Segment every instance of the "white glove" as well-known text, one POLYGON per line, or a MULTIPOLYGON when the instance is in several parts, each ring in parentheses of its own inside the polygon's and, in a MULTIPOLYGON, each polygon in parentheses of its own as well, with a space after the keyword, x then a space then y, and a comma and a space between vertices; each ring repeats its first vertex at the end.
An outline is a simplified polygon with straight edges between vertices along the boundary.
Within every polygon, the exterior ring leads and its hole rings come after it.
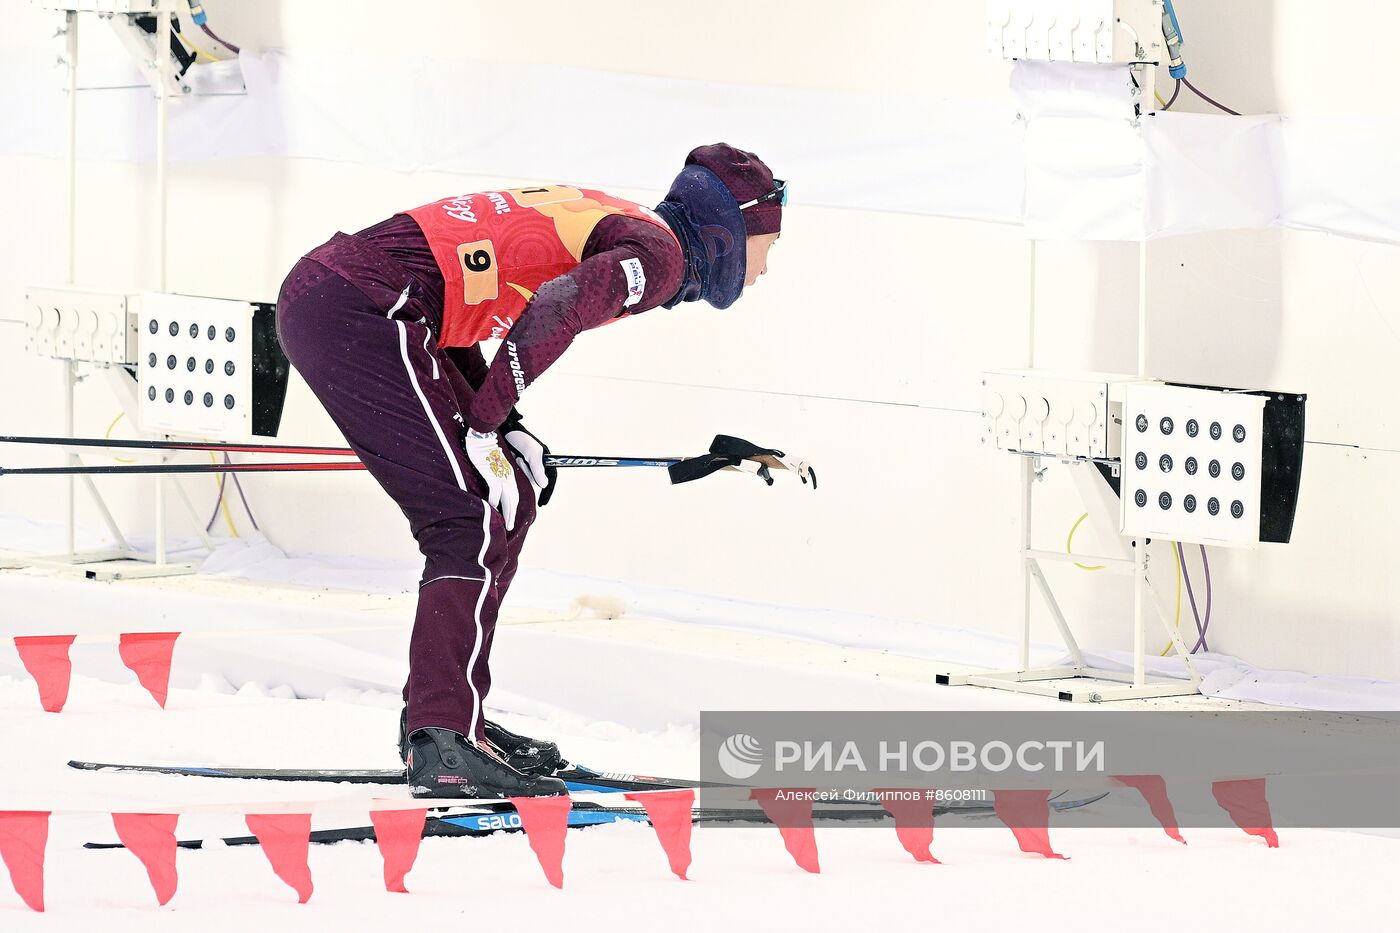
POLYGON ((464 440, 464 447, 468 458, 474 468, 486 483, 488 491, 488 505, 502 513, 507 531, 514 530, 519 494, 511 465, 499 445, 495 432, 482 433, 468 428, 464 440))
POLYGON ((525 472, 537 491, 538 505, 546 505, 553 491, 551 482, 557 474, 557 467, 546 467, 545 459, 549 454, 548 448, 536 437, 521 425, 506 431, 504 438, 505 442, 517 455, 516 462, 525 472))

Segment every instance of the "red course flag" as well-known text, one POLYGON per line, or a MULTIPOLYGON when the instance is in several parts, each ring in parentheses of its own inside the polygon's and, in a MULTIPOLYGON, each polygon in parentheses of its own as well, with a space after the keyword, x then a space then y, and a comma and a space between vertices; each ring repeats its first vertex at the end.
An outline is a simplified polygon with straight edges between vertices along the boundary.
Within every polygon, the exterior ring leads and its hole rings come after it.
POLYGON ((545 797, 528 797, 508 798, 518 812, 530 846, 535 853, 550 884, 557 888, 563 888, 562 862, 569 815, 572 808, 572 800, 566 795, 545 797))
POLYGON ((178 881, 176 862, 177 844, 175 834, 178 814, 113 813, 112 818, 119 840, 143 863, 159 903, 162 907, 175 895, 178 881))
POLYGON ((1168 836, 1183 844, 1187 843, 1179 831, 1173 807, 1167 793, 1164 778, 1159 775, 1113 775, 1110 780, 1137 790, 1147 802, 1150 810, 1168 836))
POLYGON ((15 636, 14 642, 22 663, 37 683, 42 707, 49 712, 60 712, 65 705, 70 686, 72 669, 69 657, 69 649, 76 636, 70 635, 52 635, 48 636, 15 636))
POLYGON ((690 843, 692 832, 692 813, 695 797, 694 790, 685 789, 672 791, 626 794, 625 799, 642 804, 665 852, 672 872, 682 880, 687 880, 687 870, 691 863, 690 843))
POLYGON ((306 903, 314 891, 308 863, 309 839, 311 818, 309 814, 248 814, 245 819, 250 831, 256 836, 276 875, 297 892, 300 903, 306 903))
POLYGON ((426 809, 394 810, 370 811, 370 817, 383 861, 383 873, 386 890, 398 893, 408 893, 403 880, 412 868, 419 850, 427 813, 426 809))
POLYGON ((812 788, 792 789, 778 789, 767 788, 751 790, 749 798, 758 802, 768 817, 778 828, 788 851, 801 868, 812 873, 819 873, 820 869, 814 831, 812 812, 813 805, 812 788), (787 800, 780 798, 779 794, 788 794, 787 800))
POLYGON ((942 864, 931 853, 930 849, 933 837, 933 808, 934 792, 930 790, 889 788, 877 790, 884 808, 894 817, 896 835, 902 846, 916 861, 937 864, 942 864), (907 795, 912 799, 900 799, 907 795))
POLYGON ((1047 858, 1060 859, 1068 858, 1053 851, 1050 845, 1048 834, 1049 810, 1049 790, 999 790, 993 792, 995 813, 1013 832, 1022 851, 1039 854, 1047 858))
POLYGON ((141 685, 147 689, 159 705, 164 709, 167 699, 172 655, 175 641, 181 633, 175 632, 154 632, 150 633, 121 633, 119 640, 119 654, 124 665, 136 674, 141 685))
POLYGON ((1225 809, 1237 826, 1249 834, 1263 838, 1271 849, 1279 846, 1278 836, 1273 828, 1270 808, 1265 795, 1265 779, 1259 778, 1246 780, 1218 781, 1212 784, 1213 795, 1220 806, 1225 809))
POLYGON ((50 812, 32 811, 0 811, 0 857, 7 867, 15 890, 26 904, 35 911, 45 911, 43 873, 50 812))

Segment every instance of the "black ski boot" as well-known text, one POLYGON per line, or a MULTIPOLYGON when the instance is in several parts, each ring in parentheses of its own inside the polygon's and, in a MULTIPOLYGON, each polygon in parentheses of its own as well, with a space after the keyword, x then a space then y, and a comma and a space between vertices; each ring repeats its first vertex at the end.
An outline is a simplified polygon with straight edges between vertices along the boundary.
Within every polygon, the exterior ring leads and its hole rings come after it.
POLYGON ((429 727, 415 731, 409 738, 409 751, 406 764, 408 784, 413 797, 502 798, 564 795, 568 790, 563 781, 547 776, 523 774, 496 756, 491 748, 472 744, 459 734, 449 730, 429 727))
MULTIPOLYGON (((568 763, 563 757, 556 744, 514 734, 488 719, 484 724, 486 738, 501 754, 502 758, 513 768, 526 774, 549 775, 566 767, 568 763)), ((407 712, 406 707, 401 713, 398 738, 400 759, 407 762, 409 747, 407 732, 407 712)))
POLYGON ((507 762, 516 769, 527 774, 546 775, 552 774, 569 766, 555 743, 522 736, 511 732, 487 718, 484 723, 484 729, 487 740, 500 751, 507 762))

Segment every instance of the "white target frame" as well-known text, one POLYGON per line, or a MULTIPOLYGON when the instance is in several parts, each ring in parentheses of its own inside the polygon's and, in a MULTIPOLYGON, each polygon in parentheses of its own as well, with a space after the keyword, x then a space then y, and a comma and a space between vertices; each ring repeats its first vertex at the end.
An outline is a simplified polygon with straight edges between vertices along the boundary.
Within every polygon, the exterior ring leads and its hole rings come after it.
POLYGON ((137 333, 138 415, 143 432, 233 440, 252 438, 253 384, 253 316, 257 306, 242 301, 149 292, 142 293, 137 333))

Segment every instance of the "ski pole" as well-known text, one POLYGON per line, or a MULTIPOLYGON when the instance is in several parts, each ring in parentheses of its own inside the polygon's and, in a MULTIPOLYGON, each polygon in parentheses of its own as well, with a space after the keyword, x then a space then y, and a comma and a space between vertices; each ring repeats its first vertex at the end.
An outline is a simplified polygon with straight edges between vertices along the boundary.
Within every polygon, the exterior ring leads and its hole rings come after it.
MULTIPOLYGON (((115 475, 265 473, 365 470, 364 463, 357 461, 246 463, 208 463, 103 465, 97 466, 84 465, 70 466, 9 468, 0 467, 0 476, 11 475, 115 475)), ((588 467, 655 467, 666 468, 681 462, 682 458, 661 459, 580 457, 576 456, 558 457, 545 457, 545 465, 565 468, 588 467)))
POLYGON ((0 475, 113 475, 180 474, 258 473, 364 470, 364 464, 358 461, 342 462, 321 462, 182 464, 145 464, 98 466, 77 465, 73 466, 8 468, 0 467, 0 475))
POLYGON ((165 440, 138 440, 95 438, 80 438, 37 436, 0 436, 0 443, 78 447, 89 447, 123 449, 168 450, 211 452, 275 453, 320 456, 354 456, 354 451, 347 447, 307 446, 294 446, 263 444, 165 440))

